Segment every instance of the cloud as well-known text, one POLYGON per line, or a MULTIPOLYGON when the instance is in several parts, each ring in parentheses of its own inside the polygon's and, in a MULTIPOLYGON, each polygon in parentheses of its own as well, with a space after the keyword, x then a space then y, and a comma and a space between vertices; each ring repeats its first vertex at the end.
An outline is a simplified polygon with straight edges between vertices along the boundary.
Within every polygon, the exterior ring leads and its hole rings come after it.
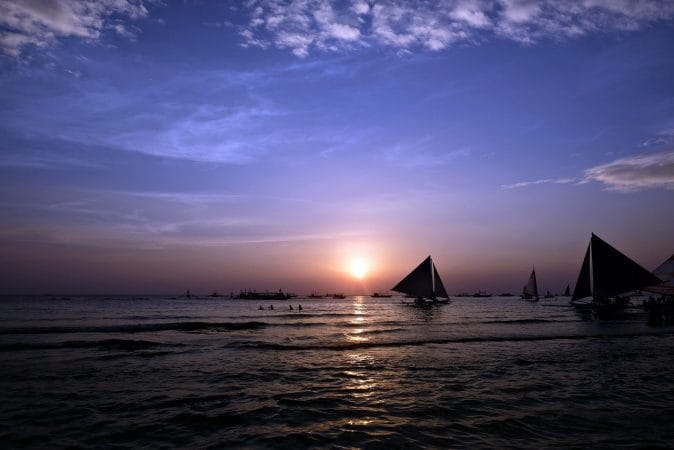
POLYGON ((136 19, 148 16, 148 12, 142 0, 53 0, 49 1, 29 0, 10 0, 0 2, 0 52, 17 57, 21 55, 25 48, 30 45, 43 48, 53 44, 58 38, 74 37, 92 41, 98 40, 103 32, 108 29, 126 38, 133 37, 135 31, 118 21, 122 17, 136 19))
POLYGON ((358 0, 339 2, 328 0, 252 0, 246 3, 247 22, 241 29, 242 45, 264 48, 273 47, 290 50, 299 57, 306 57, 312 50, 325 51, 343 51, 363 46, 379 45, 392 48, 401 54, 417 49, 442 50, 457 42, 473 42, 483 38, 482 32, 529 45, 544 39, 566 39, 591 33, 635 30, 655 21, 670 20, 674 17, 674 2, 663 0, 571 0, 561 2, 554 0, 430 0, 426 1, 384 0, 375 3, 358 0))
POLYGON ((565 184, 576 183, 580 180, 572 178, 549 178, 547 179, 542 179, 531 181, 526 181, 509 184, 501 185, 501 189, 512 189, 526 187, 534 185, 547 184, 565 184))
POLYGON ((627 193, 650 189, 674 189, 674 151, 666 151, 617 159, 613 161, 592 167, 583 171, 583 176, 578 178, 551 178, 519 182, 511 184, 502 185, 501 189, 511 189, 520 188, 543 184, 585 184, 591 182, 597 182, 603 184, 607 190, 627 193))
POLYGON ((623 192, 631 192, 654 188, 674 189, 674 151, 663 152, 618 159, 614 161, 585 170, 585 181, 596 181, 605 185, 608 190, 623 192))

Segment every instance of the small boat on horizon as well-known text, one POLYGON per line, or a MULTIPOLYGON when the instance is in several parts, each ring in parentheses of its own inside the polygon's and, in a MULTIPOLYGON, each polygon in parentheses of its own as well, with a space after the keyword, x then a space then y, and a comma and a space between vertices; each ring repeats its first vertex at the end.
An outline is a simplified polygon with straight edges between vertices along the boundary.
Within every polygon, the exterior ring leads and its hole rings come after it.
POLYGON ((388 298, 392 297, 392 294, 383 293, 379 292, 375 292, 369 297, 376 298, 388 298))
POLYGON ((477 298, 481 298, 492 297, 492 294, 489 294, 485 291, 478 291, 472 295, 472 297, 477 298))
POLYGON ((406 296, 415 298, 414 304, 420 306, 435 304, 446 304, 450 302, 449 297, 431 257, 430 255, 423 261, 394 287, 390 290, 406 294, 406 296))
POLYGON ((296 294, 283 292, 280 288, 278 292, 258 292, 254 290, 242 291, 236 295, 230 296, 235 299, 258 300, 285 300, 293 298, 298 296, 296 294))

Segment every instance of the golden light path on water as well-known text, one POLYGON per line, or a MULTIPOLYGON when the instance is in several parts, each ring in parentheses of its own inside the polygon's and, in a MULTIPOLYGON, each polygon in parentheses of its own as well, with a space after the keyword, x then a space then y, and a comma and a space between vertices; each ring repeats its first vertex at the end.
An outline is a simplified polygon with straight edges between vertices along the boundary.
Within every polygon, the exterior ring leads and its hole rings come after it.
POLYGON ((369 341, 369 337, 362 335, 366 330, 365 326, 366 325, 366 318, 364 314, 364 296, 354 296, 353 311, 354 317, 349 321, 349 326, 355 328, 346 333, 347 339, 352 342, 365 342, 369 341))

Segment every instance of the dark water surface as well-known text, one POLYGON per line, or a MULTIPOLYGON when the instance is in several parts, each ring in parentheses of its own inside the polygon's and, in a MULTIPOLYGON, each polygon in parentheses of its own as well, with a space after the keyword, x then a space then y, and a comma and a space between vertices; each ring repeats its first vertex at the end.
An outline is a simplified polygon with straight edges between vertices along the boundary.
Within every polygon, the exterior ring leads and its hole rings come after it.
POLYGON ((650 327, 642 309, 631 307, 623 317, 601 321, 583 315, 561 298, 532 303, 513 298, 457 298, 449 305, 422 309, 401 305, 399 298, 293 299, 294 311, 288 311, 288 302, 275 302, 275 310, 258 310, 259 302, 216 298, 190 299, 114 297, 5 297, 0 300, 0 441, 3 447, 127 447, 252 448, 281 447, 394 448, 431 447, 534 448, 551 447, 636 448, 644 446, 670 448, 674 439, 674 327, 650 327))

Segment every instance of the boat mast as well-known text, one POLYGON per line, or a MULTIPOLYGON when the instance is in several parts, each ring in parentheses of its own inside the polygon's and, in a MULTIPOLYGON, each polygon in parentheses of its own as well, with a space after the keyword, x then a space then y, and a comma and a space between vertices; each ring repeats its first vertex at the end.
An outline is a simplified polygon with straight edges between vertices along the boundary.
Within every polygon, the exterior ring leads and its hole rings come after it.
POLYGON ((429 256, 430 269, 431 273, 431 285, 432 297, 434 298, 436 297, 435 292, 435 282, 434 265, 431 257, 429 256))

